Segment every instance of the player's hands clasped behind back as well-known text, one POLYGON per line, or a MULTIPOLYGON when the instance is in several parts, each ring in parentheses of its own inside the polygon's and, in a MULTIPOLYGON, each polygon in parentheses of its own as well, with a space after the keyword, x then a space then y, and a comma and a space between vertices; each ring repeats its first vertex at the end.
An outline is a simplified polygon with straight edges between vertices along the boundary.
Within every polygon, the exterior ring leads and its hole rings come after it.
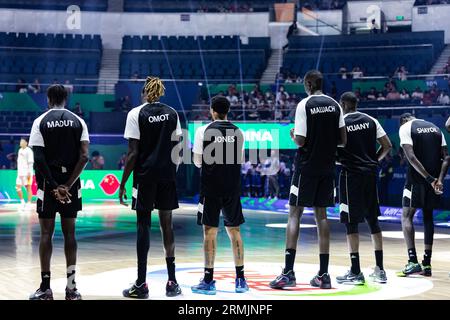
POLYGON ((437 179, 430 185, 432 186, 434 190, 437 195, 442 195, 443 193, 443 184, 441 180, 437 179))
POLYGON ((72 196, 70 192, 69 191, 69 187, 68 187, 64 185, 60 185, 55 189, 53 191, 53 195, 55 196, 56 200, 63 204, 66 204, 71 203, 70 197, 72 196))

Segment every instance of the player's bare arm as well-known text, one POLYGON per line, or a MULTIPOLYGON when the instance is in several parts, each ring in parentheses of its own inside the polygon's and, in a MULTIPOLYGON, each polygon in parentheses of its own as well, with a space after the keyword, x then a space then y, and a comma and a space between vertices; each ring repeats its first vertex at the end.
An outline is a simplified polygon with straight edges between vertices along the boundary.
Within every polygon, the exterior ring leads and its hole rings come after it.
POLYGON ((413 167, 424 179, 431 184, 434 189, 436 182, 438 181, 436 177, 432 177, 427 171, 424 167, 422 163, 419 161, 414 152, 413 147, 412 145, 408 144, 403 144, 402 147, 404 151, 406 157, 408 161, 413 167))
POLYGON ((378 162, 379 162, 385 158, 392 148, 392 144, 388 136, 386 134, 378 139, 377 140, 380 145, 380 147, 377 151, 377 156, 378 162))
POLYGON ((305 145, 306 141, 306 137, 294 134, 294 129, 293 127, 290 131, 291 138, 295 144, 299 147, 303 147, 305 145))
POLYGON ((127 200, 127 198, 125 186, 128 180, 131 173, 134 169, 136 161, 138 154, 138 150, 139 140, 130 138, 128 144, 128 149, 127 156, 120 186, 119 192, 119 196, 120 204, 127 205, 123 200, 127 200))
POLYGON ((62 198, 63 199, 70 197, 71 195, 69 191, 73 185, 78 179, 85 167, 88 162, 89 158, 88 159, 89 141, 81 141, 79 153, 79 158, 77 163, 71 175, 66 183, 57 187, 55 191, 55 195, 58 199, 62 198))
POLYGON ((443 182, 448 171, 448 170, 450 163, 450 157, 448 154, 448 150, 447 146, 443 146, 442 149, 442 155, 444 160, 443 161, 440 173, 438 180, 435 185, 435 191, 438 195, 443 193, 443 182))
MULTIPOLYGON (((58 185, 51 173, 50 169, 46 160, 44 151, 44 147, 36 146, 34 146, 33 149, 35 165, 36 171, 37 171, 42 175, 49 186, 52 190, 56 190, 58 187, 58 185)), ((64 202, 63 199, 59 199, 57 198, 59 201, 64 202)))
POLYGON ((341 147, 345 147, 347 143, 347 131, 345 126, 344 126, 340 128, 339 129, 340 135, 338 145, 341 147))

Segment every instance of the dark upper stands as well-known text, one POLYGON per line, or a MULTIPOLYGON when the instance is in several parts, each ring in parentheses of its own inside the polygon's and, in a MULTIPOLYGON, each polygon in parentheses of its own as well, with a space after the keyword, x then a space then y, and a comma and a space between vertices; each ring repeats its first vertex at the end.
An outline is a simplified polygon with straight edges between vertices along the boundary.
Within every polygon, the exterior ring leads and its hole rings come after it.
MULTIPOLYGON (((68 80, 73 84, 76 78, 98 78, 99 69, 102 49, 101 39, 99 35, 44 34, 6 33, 0 33, 0 82, 16 83, 19 78, 23 79, 28 83, 32 83, 37 77, 41 83, 51 83, 56 79, 62 83, 68 80)), ((75 92, 96 92, 96 87, 80 86, 75 86, 75 92)), ((0 91, 15 91, 15 85, 0 84, 0 91)), ((77 81, 77 83, 84 84, 92 84, 92 82, 77 81)))
POLYGON ((410 74, 424 74, 428 72, 444 47, 444 31, 439 31, 428 32, 373 34, 352 35, 320 36, 300 36, 291 37, 289 51, 284 55, 283 71, 292 72, 301 75, 311 68, 315 68, 320 57, 319 68, 325 73, 335 73, 344 65, 349 71, 354 67, 359 66, 367 76, 392 74, 398 66, 404 65, 408 70, 410 74))
POLYGON ((108 0, 47 0, 43 1, 29 0, 0 0, 0 8, 30 9, 49 10, 65 10, 71 5, 78 5, 82 11, 106 11, 108 2, 108 0))
POLYGON ((141 78, 149 74, 154 74, 168 78, 172 77, 184 79, 205 79, 205 71, 207 79, 240 79, 241 73, 244 80, 259 79, 265 69, 270 52, 270 38, 249 38, 249 43, 244 45, 238 36, 213 37, 211 36, 195 38, 191 36, 185 37, 163 37, 159 39, 155 36, 125 36, 123 40, 123 50, 121 55, 120 78, 130 78, 136 71, 141 78), (142 52, 132 50, 147 50, 142 52))

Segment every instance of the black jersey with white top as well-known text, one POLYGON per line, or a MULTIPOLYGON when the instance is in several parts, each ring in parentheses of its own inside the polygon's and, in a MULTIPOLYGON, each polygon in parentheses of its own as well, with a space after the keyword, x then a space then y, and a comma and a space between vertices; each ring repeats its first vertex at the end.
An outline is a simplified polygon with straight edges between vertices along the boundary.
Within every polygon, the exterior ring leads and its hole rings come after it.
MULTIPOLYGON (((445 138, 440 129, 432 123, 419 119, 414 119, 409 121, 401 126, 399 132, 401 146, 408 144, 413 146, 413 150, 416 157, 430 175, 437 178, 440 173, 442 162, 442 147, 447 145, 445 138)), ((407 184, 428 184, 424 178, 409 164, 407 176, 407 184)))
POLYGON ((181 136, 182 132, 178 114, 173 108, 161 103, 157 102, 155 103, 145 103, 133 109, 128 113, 124 136, 127 139, 134 139, 139 140, 139 146, 138 155, 133 173, 134 183, 141 184, 151 183, 159 181, 176 181, 176 164, 171 157, 173 148, 177 145, 178 141, 177 136, 181 136))
POLYGON ((332 98, 323 94, 318 95, 311 95, 301 101, 296 108, 294 134, 302 136, 306 138, 304 146, 298 149, 296 160, 296 170, 300 170, 302 175, 317 176, 335 175, 335 162, 336 150, 340 137, 340 128, 345 127, 341 106, 332 98))
POLYGON ((240 175, 244 144, 244 136, 241 130, 229 121, 225 120, 218 120, 197 129, 195 135, 193 153, 202 155, 201 182, 201 187, 200 194, 203 196, 228 197, 241 192, 241 177, 240 175))
POLYGON ((377 147, 377 139, 378 139, 386 135, 378 120, 364 113, 358 112, 354 112, 344 115, 344 119, 347 132, 347 143, 345 147, 338 149, 339 160, 345 170, 350 172, 376 175, 378 170, 377 147))
POLYGON ((89 136, 86 124, 80 117, 68 110, 63 108, 52 108, 37 118, 33 123, 30 135, 29 147, 44 147, 44 152, 47 163, 50 169, 62 173, 66 172, 71 173, 79 160, 81 141, 85 141, 89 142, 89 136))

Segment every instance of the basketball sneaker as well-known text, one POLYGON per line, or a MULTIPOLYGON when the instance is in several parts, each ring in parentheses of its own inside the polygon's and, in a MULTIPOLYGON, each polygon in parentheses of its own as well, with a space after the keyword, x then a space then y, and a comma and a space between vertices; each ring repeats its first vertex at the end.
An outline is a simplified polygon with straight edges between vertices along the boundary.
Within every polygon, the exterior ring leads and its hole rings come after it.
POLYGON ((373 273, 368 276, 375 282, 380 283, 385 283, 387 282, 387 278, 386 273, 383 269, 382 271, 378 266, 376 266, 373 273))
POLYGON ((30 295, 29 300, 53 300, 53 294, 51 289, 47 289, 44 291, 39 288, 34 293, 30 295))
POLYGON ((432 269, 431 265, 426 265, 422 264, 422 270, 421 275, 428 277, 431 277, 432 275, 432 269))
POLYGON ((135 284, 134 284, 128 289, 123 290, 123 296, 127 298, 143 299, 147 299, 149 294, 147 283, 144 283, 139 286, 135 284))
POLYGON ((356 285, 362 285, 365 283, 365 279, 363 273, 361 272, 358 274, 354 274, 350 269, 345 275, 336 277, 336 279, 337 283, 341 284, 356 285))
POLYGON ((171 281, 169 280, 166 285, 166 296, 169 297, 174 297, 180 295, 182 292, 180 287, 177 282, 171 281))
POLYGON ((82 300, 81 294, 80 294, 76 288, 72 289, 66 288, 65 291, 65 300, 82 300))
POLYGON ((248 291, 249 291, 249 287, 247 283, 245 278, 236 278, 235 283, 235 292, 238 293, 244 293, 248 291))
POLYGON ((397 276, 402 277, 404 277, 415 274, 419 274, 422 272, 422 268, 420 264, 419 263, 409 262, 408 263, 404 269, 398 272, 397 271, 397 276))
POLYGON ((332 288, 331 283, 331 279, 329 274, 328 273, 324 273, 320 277, 318 273, 310 282, 310 285, 314 287, 317 287, 321 289, 330 289, 332 288))
POLYGON ((277 276, 276 279, 271 282, 270 282, 269 286, 273 289, 281 289, 287 287, 295 287, 296 285, 296 281, 295 274, 293 270, 288 271, 286 274, 284 270, 283 270, 281 274, 282 275, 277 276))
POLYGON ((209 295, 215 295, 216 293, 215 280, 213 280, 209 283, 207 283, 203 280, 205 279, 201 279, 199 284, 197 285, 192 286, 191 289, 193 293, 209 295))

